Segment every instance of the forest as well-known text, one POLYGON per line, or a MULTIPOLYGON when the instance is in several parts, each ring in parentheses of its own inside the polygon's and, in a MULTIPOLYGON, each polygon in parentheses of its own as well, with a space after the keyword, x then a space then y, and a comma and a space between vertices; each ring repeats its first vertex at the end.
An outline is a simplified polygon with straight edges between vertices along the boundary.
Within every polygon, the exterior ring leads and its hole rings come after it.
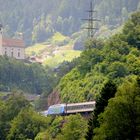
POLYGON ((19 61, 13 58, 12 59, 5 56, 1 56, 0 59, 0 91, 10 92, 14 90, 21 90, 25 92, 26 93, 38 94, 38 95, 43 93, 44 92, 48 93, 51 91, 54 84, 52 78, 53 80, 54 76, 49 69, 50 68, 45 68, 39 64, 35 64, 25 63, 21 61, 19 61), (50 71, 50 74, 51 75, 48 75, 48 71, 50 71))
POLYGON ((42 95, 48 96, 53 90, 58 83, 61 78, 62 77, 67 73, 76 65, 77 61, 76 59, 71 62, 64 62, 57 68, 58 70, 56 71, 53 69, 47 66, 42 66, 41 64, 35 63, 31 63, 17 60, 14 58, 9 58, 6 56, 0 56, 0 91, 3 92, 9 92, 15 91, 17 90, 22 91, 27 94, 42 95))
POLYGON ((117 85, 119 85, 123 82, 126 77, 132 77, 136 75, 140 75, 140 67, 139 69, 140 63, 139 57, 140 55, 140 50, 139 52, 140 47, 139 40, 140 40, 139 35, 139 28, 140 24, 139 22, 139 18, 136 19, 135 16, 132 16, 132 20, 127 21, 123 28, 122 33, 119 33, 113 36, 109 39, 104 41, 102 40, 88 40, 85 45, 88 48, 84 51, 83 51, 78 61, 76 66, 67 74, 61 79, 58 86, 57 85, 57 90, 59 91, 61 98, 63 102, 72 102, 87 101, 94 100, 99 94, 101 90, 104 85, 109 79, 114 80, 117 85))
MULTIPOLYGON (((21 33, 22 33, 27 45, 32 44, 33 44, 37 42, 41 42, 45 41, 55 34, 56 32, 60 32, 60 33, 70 37, 76 32, 80 31, 85 23, 81 20, 88 17, 88 13, 86 12, 89 8, 89 0, 53 0, 39 0, 41 1, 35 0, 34 1, 28 0, 21 0, 23 1, 15 0, 10 1, 8 0, 0 0, 0 10, 1 8, 0 17, 0 21, 3 25, 4 27, 5 35, 12 37, 16 37, 21 33)), ((119 26, 129 17, 130 13, 136 10, 136 9, 140 9, 140 4, 139 0, 96 0, 94 4, 95 9, 98 11, 98 15, 96 15, 100 18, 101 22, 101 26, 107 24, 111 29, 119 26)))
MULTIPOLYGON (((71 102, 78 102, 95 100, 96 104, 92 116, 89 120, 85 119, 79 114, 67 116, 66 117, 58 116, 53 117, 49 116, 45 117, 36 112, 33 105, 29 101, 28 102, 20 91, 13 91, 9 97, 3 100, 0 100, 0 140, 20 140, 18 139, 27 140, 27 139, 36 140, 88 140, 139 140, 140 136, 140 63, 140 12, 134 12, 124 25, 122 31, 114 35, 107 40, 88 39, 85 44, 85 49, 82 53, 81 56, 70 63, 70 67, 66 67, 67 62, 63 64, 65 73, 65 75, 61 75, 61 72, 54 76, 61 76, 55 89, 59 92, 61 101, 66 103, 71 102)), ((4 71, 1 75, 7 70, 7 66, 12 68, 7 73, 11 75, 11 72, 15 72, 18 77, 13 77, 12 75, 8 81, 9 85, 12 85, 11 78, 13 81, 22 80, 25 76, 27 80, 31 76, 36 77, 40 84, 44 84, 47 80, 50 83, 46 68, 36 64, 27 64, 6 58, 2 57, 0 60, 2 60, 0 69, 4 71), (25 69, 28 69, 29 74, 25 75, 25 69), (23 72, 18 76, 19 72, 15 70, 21 70, 23 72), (4 67, 3 61, 6 65, 4 67), (13 62, 12 67, 10 64, 13 62), (39 81, 41 79, 45 81, 39 81)), ((34 79, 31 83, 29 79, 30 86, 33 87, 34 79)), ((6 79, 0 79, 3 85, 6 81, 2 81, 6 79)), ((46 85, 40 86, 46 88, 46 85)), ((4 75, 6 78, 7 74, 4 75)))

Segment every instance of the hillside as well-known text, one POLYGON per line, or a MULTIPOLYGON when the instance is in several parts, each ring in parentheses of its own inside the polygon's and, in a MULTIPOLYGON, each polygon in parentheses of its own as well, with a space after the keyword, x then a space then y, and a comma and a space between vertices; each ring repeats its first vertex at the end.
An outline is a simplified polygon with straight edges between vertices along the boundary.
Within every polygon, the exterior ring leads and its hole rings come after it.
MULTIPOLYGON (((28 44, 32 44, 33 43, 47 41, 47 39, 51 37, 54 33, 59 32, 65 35, 70 36, 74 33, 80 30, 84 23, 80 20, 87 17, 88 17, 88 13, 84 12, 89 9, 89 0, 66 0, 68 1, 62 0, 39 0, 41 1, 36 0, 32 1, 26 0, 18 1, 20 0, 11 0, 13 1, 5 0, 0 0, 0 21, 3 25, 4 27, 5 35, 15 37, 19 36, 17 35, 22 32, 27 45, 28 44)), ((107 24, 110 28, 115 28, 125 21, 128 17, 131 12, 136 10, 140 8, 140 5, 139 0, 120 0, 122 1, 114 0, 115 1, 109 0, 98 0, 95 4, 95 8, 98 12, 98 16, 101 20, 101 25, 107 24)))
POLYGON ((63 35, 59 33, 55 33, 47 42, 39 43, 32 46, 27 47, 26 50, 26 54, 29 58, 30 59, 35 58, 36 60, 34 61, 40 62, 44 65, 46 65, 53 68, 56 67, 65 61, 71 62, 74 58, 76 58, 80 56, 81 51, 75 50, 73 48, 74 44, 71 38, 67 43, 66 39, 67 41, 69 37, 63 35))
MULTIPOLYGON (((95 7, 98 11, 98 16, 101 20, 101 27, 94 37, 87 38, 86 32, 80 28, 86 26, 80 19, 87 16, 86 10, 88 9, 90 0, 0 0, 0 21, 4 26, 5 35, 13 37, 18 37, 19 33, 22 32, 27 44, 26 52, 29 59, 23 60, 16 60, 15 58, 4 56, 0 56, 0 140, 139 140, 140 136, 140 11, 135 10, 140 9, 140 0, 96 0, 95 7), (92 107, 89 101, 93 101, 92 107), (129 17, 132 11, 135 12, 129 17), (34 63, 36 59, 39 63, 34 63), (78 103, 72 105, 68 103, 78 103), (81 42, 85 42, 84 46, 81 42), (80 102, 87 102, 83 104, 80 102), (126 19, 128 20, 123 24, 126 19)), ((14 45, 10 48, 13 52, 14 45)))
POLYGON ((139 75, 140 73, 140 67, 139 69, 140 63, 140 46, 139 41, 140 39, 138 35, 140 35, 140 21, 139 23, 140 16, 140 12, 133 14, 132 18, 125 25, 121 33, 119 33, 113 36, 108 40, 104 42, 96 40, 89 40, 87 43, 87 50, 83 51, 80 57, 77 65, 66 75, 62 78, 57 88, 60 94, 60 95, 62 102, 76 102, 87 101, 96 99, 105 83, 110 79, 114 81, 118 85, 120 85, 126 77, 130 77, 132 76, 139 75), (130 29, 131 26, 131 31, 130 29))
POLYGON ((52 91, 53 87, 57 82, 56 77, 54 81, 54 76, 51 71, 48 67, 44 67, 38 64, 33 64, 25 62, 20 61, 13 58, 3 57, 1 55, 0 60, 0 91, 10 92, 18 90, 22 90, 25 93, 30 94, 28 93, 35 94, 40 94, 45 93, 47 94, 52 91))

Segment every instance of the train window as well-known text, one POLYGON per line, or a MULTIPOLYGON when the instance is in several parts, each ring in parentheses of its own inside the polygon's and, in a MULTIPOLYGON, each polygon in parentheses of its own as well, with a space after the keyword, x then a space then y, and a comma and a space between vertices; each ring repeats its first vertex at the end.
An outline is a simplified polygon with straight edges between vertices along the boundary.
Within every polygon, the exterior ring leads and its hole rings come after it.
POLYGON ((93 104, 86 104, 88 105, 85 104, 83 105, 77 105, 67 106, 67 110, 76 110, 85 109, 94 108, 96 106, 93 104))
POLYGON ((78 111, 80 108, 79 104, 77 107, 78 111))
POLYGON ((70 108, 73 110, 76 108, 73 106, 70 108))
POLYGON ((81 109, 81 107, 82 106, 78 105, 78 109, 81 109))

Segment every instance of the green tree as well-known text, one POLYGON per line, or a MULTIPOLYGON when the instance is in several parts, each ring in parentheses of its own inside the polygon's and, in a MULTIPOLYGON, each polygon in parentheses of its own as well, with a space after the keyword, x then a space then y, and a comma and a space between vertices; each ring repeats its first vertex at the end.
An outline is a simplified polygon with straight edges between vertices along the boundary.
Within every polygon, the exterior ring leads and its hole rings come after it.
POLYGON ((131 18, 126 24, 123 30, 123 32, 126 36, 126 39, 129 44, 134 46, 138 48, 139 50, 140 48, 140 12, 134 12, 136 13, 132 14, 131 18))
POLYGON ((127 71, 127 66, 123 63, 119 62, 115 62, 111 64, 108 68, 109 73, 109 77, 114 78, 120 77, 124 77, 129 74, 128 69, 127 71))
MULTIPOLYGON (((139 28, 139 23, 138 21, 139 19, 137 14, 135 14, 134 18, 133 16, 133 26, 125 26, 123 32, 117 34, 112 37, 108 40, 102 43, 98 43, 98 41, 93 42, 93 40, 88 40, 87 43, 87 48, 82 52, 80 57, 78 58, 78 62, 77 64, 72 71, 63 77, 60 82, 58 86, 60 90, 60 95, 62 100, 65 102, 65 101, 70 102, 74 102, 92 100, 96 98, 96 97, 100 92, 102 87, 107 79, 113 79, 117 84, 121 84, 123 79, 127 76, 131 74, 139 75, 140 71, 139 64, 140 66, 139 56, 140 56, 138 48, 134 44, 130 44, 130 43, 127 39, 130 34, 138 41, 139 34, 135 34, 139 32, 134 30, 135 26, 134 25, 138 25, 137 27, 139 28), (124 32, 126 30, 128 31, 124 32)), ((111 0, 109 1, 112 2, 111 0)), ((132 20, 131 18, 130 21, 132 20)))
POLYGON ((87 39, 85 43, 85 49, 89 49, 96 48, 101 49, 103 46, 103 42, 102 41, 98 39, 99 40, 95 39, 87 39))
POLYGON ((140 3, 139 1, 137 8, 139 11, 140 9, 140 3))
POLYGON ((122 22, 126 21, 127 18, 128 20, 128 12, 126 8, 127 7, 123 7, 122 12, 122 19, 123 21, 122 22))
POLYGON ((51 120, 49 126, 45 132, 41 132, 36 136, 35 140, 39 140, 42 139, 40 140, 44 139, 47 140, 45 139, 49 140, 56 139, 57 135, 59 135, 63 126, 64 122, 64 118, 61 116, 57 116, 54 118, 55 117, 51 117, 51 120))
POLYGON ((61 140, 84 140, 84 137, 86 133, 87 126, 87 122, 78 114, 76 115, 72 115, 68 117, 67 121, 64 125, 62 129, 61 136, 60 134, 57 138, 61 140))
POLYGON ((22 93, 18 92, 13 92, 15 93, 12 93, 8 99, 9 100, 6 100, 5 104, 7 107, 6 114, 7 112, 7 118, 8 120, 12 120, 15 116, 17 116, 20 111, 24 108, 30 106, 29 102, 26 100, 22 93))
POLYGON ((18 60, 12 58, 4 57, 1 56, 0 59, 0 79, 1 91, 7 91, 7 92, 11 91, 15 88, 22 90, 27 93, 29 93, 40 94, 44 92, 47 94, 52 91, 52 85, 56 85, 56 78, 54 81, 53 78, 55 77, 53 73, 51 72, 49 67, 45 67, 40 65, 41 64, 28 64, 18 60), (52 82, 49 82, 50 81, 52 82))
POLYGON ((4 102, 0 100, 0 113, 1 111, 0 116, 0 138, 1 140, 5 140, 7 130, 6 132, 6 128, 8 127, 6 124, 6 118, 5 120, 6 116, 6 106, 4 102))
POLYGON ((35 140, 52 140, 52 139, 49 133, 45 132, 42 132, 38 134, 35 138, 35 140))
POLYGON ((140 94, 140 80, 139 77, 136 81, 132 80, 128 80, 122 85, 121 85, 116 94, 115 98, 111 98, 113 99, 109 100, 109 103, 104 113, 102 113, 99 117, 100 127, 95 129, 95 135, 93 139, 94 140, 104 140, 102 139, 109 140, 113 140, 111 139, 120 140, 125 140, 123 139, 131 140, 135 140, 140 138, 140 94))
POLYGON ((48 126, 48 122, 46 118, 41 116, 30 108, 25 108, 17 115, 19 116, 15 117, 11 124, 11 126, 8 136, 7 135, 7 140, 18 140, 20 139, 24 140, 31 139, 33 140, 39 132, 45 130, 47 127, 48 126))
POLYGON ((62 17, 59 16, 57 19, 56 24, 56 28, 58 32, 62 32, 63 30, 63 26, 62 28, 63 24, 63 20, 62 17))
POLYGON ((4 102, 0 102, 0 109, 1 113, 0 114, 0 139, 5 140, 6 140, 6 137, 9 132, 10 128, 10 124, 11 122, 18 114, 22 109, 29 106, 29 102, 25 99, 23 95, 19 93, 14 93, 12 94, 11 94, 9 98, 4 102))
POLYGON ((92 140, 92 138, 94 134, 93 130, 94 128, 99 127, 98 116, 100 113, 104 112, 106 106, 108 105, 108 101, 109 99, 114 97, 117 90, 117 88, 115 84, 111 81, 108 81, 104 86, 99 96, 96 100, 96 103, 95 108, 93 112, 92 118, 89 120, 88 125, 88 131, 86 137, 87 140, 92 140))

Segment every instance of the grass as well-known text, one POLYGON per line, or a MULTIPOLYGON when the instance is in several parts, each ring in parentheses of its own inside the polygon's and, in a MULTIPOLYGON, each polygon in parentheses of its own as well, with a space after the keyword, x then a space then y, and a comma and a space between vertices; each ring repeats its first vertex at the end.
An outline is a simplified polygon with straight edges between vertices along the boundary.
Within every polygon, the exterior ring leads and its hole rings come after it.
POLYGON ((30 47, 26 48, 26 52, 27 56, 35 55, 39 55, 40 54, 45 50, 46 51, 50 51, 48 49, 50 48, 48 47, 51 43, 53 46, 58 46, 56 45, 62 42, 68 38, 68 37, 65 36, 58 32, 56 33, 51 37, 53 38, 50 38, 47 42, 41 43, 39 45, 39 43, 32 46, 28 46, 30 47))
POLYGON ((67 37, 58 32, 57 33, 56 32, 52 38, 53 41, 55 42, 59 42, 64 41, 67 37))
POLYGON ((48 58, 47 56, 46 59, 44 59, 43 65, 47 65, 51 67, 55 67, 64 61, 69 61, 69 62, 73 60, 75 58, 80 56, 81 52, 82 51, 76 51, 72 49, 73 44, 69 45, 69 44, 65 46, 59 47, 54 47, 46 45, 46 43, 42 43, 40 44, 36 44, 33 46, 31 46, 26 49, 26 53, 28 56, 35 55, 41 56, 44 52, 48 52, 50 54, 48 58))
POLYGON ((58 65, 64 61, 69 61, 69 62, 73 60, 75 58, 80 56, 81 52, 81 51, 67 50, 62 50, 60 51, 56 54, 55 55, 50 57, 49 59, 48 57, 44 63, 44 65, 47 65, 51 67, 54 67, 58 65))
POLYGON ((64 36, 64 35, 58 32, 57 32, 49 39, 47 40, 51 43, 50 44, 57 46, 62 46, 68 44, 70 44, 68 43, 72 40, 67 36, 64 36))
POLYGON ((51 67, 55 67, 64 61, 71 61, 75 58, 80 56, 81 51, 77 51, 73 50, 73 46, 74 42, 73 40, 69 39, 69 37, 65 36, 58 32, 57 31, 50 39, 49 38, 47 42, 41 43, 36 44, 27 48, 26 49, 26 55, 29 56, 36 55, 41 57, 43 61, 43 65, 47 65, 51 67))
POLYGON ((39 54, 47 48, 47 44, 46 46, 43 42, 42 44, 36 44, 27 48, 26 49, 26 54, 30 56, 31 55, 38 55, 39 54))

